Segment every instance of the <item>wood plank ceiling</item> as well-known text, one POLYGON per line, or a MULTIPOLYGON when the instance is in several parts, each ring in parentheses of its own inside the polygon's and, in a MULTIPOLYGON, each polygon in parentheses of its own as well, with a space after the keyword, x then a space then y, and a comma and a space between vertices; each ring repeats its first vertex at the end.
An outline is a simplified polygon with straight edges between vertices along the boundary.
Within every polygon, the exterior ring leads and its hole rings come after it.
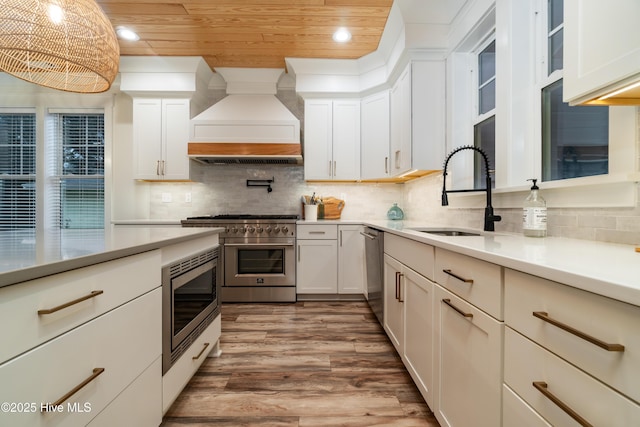
POLYGON ((126 26, 138 33, 141 39, 135 42, 120 40, 121 55, 182 56, 202 56, 211 68, 222 67, 285 68, 284 57, 356 59, 377 49, 393 0, 97 0, 115 27, 126 26), (353 35, 350 42, 342 44, 332 41, 332 35, 338 27, 347 27, 353 35))

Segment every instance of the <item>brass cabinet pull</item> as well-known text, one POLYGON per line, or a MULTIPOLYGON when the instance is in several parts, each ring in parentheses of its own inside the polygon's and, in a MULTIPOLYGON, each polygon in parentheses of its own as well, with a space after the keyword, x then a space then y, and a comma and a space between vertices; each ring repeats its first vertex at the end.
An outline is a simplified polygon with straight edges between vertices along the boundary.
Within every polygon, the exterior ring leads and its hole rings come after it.
POLYGON ((94 368, 91 375, 67 393, 52 404, 47 406, 44 410, 47 411, 49 407, 54 408, 60 405, 96 378, 106 370, 103 368, 94 368))
POLYGON ((337 176, 337 161, 334 160, 333 165, 333 175, 334 177, 337 176))
POLYGON ((576 412, 548 390, 547 383, 543 382, 532 382, 533 386, 541 393, 555 404, 567 414, 584 427, 592 427, 592 425, 583 418, 576 412))
POLYGON ((443 302, 459 314, 466 318, 472 319, 473 318, 473 314, 471 313, 467 313, 455 306, 451 303, 450 299, 442 299, 442 303, 443 302))
POLYGON ((388 163, 389 157, 385 157, 385 174, 388 174, 389 172, 388 163))
POLYGON ((399 273, 398 276, 398 288, 399 290, 398 295, 399 293, 398 301, 400 302, 404 302, 404 299, 402 293, 402 283, 401 281, 404 276, 404 274, 403 273, 399 273))
POLYGON ((460 276, 454 273, 449 269, 443 269, 442 271, 446 274, 455 278, 465 283, 472 284, 474 283, 473 279, 467 279, 460 276))
POLYGON ((51 314, 66 308, 97 296, 105 292, 102 290, 96 290, 87 295, 66 303, 49 309, 38 310, 37 314, 42 315, 51 314))
POLYGON ((398 271, 395 272, 396 278, 395 282, 396 289, 396 293, 395 298, 400 302, 404 302, 401 295, 401 278, 404 277, 404 274, 398 271))
POLYGON ((196 360, 200 358, 200 357, 204 352, 210 344, 208 343, 204 343, 204 347, 202 349, 198 354, 198 355, 191 358, 194 360, 196 360))
POLYGON ((560 322, 548 316, 548 313, 544 312, 532 312, 533 316, 538 318, 553 325, 589 342, 595 345, 608 351, 622 352, 626 351, 624 345, 618 344, 609 344, 576 329, 570 326, 560 322))

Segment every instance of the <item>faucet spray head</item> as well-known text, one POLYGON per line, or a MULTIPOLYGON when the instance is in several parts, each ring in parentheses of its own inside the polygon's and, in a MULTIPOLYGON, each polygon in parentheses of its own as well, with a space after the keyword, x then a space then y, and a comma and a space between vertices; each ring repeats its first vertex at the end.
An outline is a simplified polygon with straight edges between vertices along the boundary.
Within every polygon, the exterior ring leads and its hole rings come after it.
POLYGON ((441 199, 442 203, 442 206, 448 206, 448 197, 446 191, 443 190, 441 199))

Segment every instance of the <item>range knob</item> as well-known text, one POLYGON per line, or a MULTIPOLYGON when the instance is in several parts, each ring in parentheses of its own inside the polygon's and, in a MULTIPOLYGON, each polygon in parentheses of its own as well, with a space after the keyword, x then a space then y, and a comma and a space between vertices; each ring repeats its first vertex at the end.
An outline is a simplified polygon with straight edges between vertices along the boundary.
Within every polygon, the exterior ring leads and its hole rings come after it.
POLYGON ((231 232, 234 233, 238 233, 238 228, 235 226, 234 225, 231 229, 231 232))
POLYGON ((274 230, 273 228, 274 233, 278 233, 280 230, 281 229, 277 226, 275 226, 274 230))
POLYGON ((285 234, 287 234, 289 230, 288 227, 284 226, 283 228, 282 226, 282 232, 285 234))
POLYGON ((249 233, 253 233, 255 232, 255 228, 253 227, 248 227, 248 231, 249 233))
POLYGON ((262 233, 264 231, 262 227, 257 227, 257 229, 256 229, 258 233, 262 233))
POLYGON ((265 230, 267 233, 271 233, 272 231, 271 227, 269 226, 267 226, 265 230))

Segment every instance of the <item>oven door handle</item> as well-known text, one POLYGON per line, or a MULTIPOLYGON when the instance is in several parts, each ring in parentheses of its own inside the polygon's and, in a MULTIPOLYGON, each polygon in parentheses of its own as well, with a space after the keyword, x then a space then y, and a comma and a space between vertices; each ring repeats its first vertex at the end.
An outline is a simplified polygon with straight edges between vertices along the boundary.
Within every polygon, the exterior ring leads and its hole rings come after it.
POLYGON ((287 246, 294 246, 294 243, 224 243, 224 245, 222 246, 229 247, 237 247, 258 246, 278 247, 287 246))

